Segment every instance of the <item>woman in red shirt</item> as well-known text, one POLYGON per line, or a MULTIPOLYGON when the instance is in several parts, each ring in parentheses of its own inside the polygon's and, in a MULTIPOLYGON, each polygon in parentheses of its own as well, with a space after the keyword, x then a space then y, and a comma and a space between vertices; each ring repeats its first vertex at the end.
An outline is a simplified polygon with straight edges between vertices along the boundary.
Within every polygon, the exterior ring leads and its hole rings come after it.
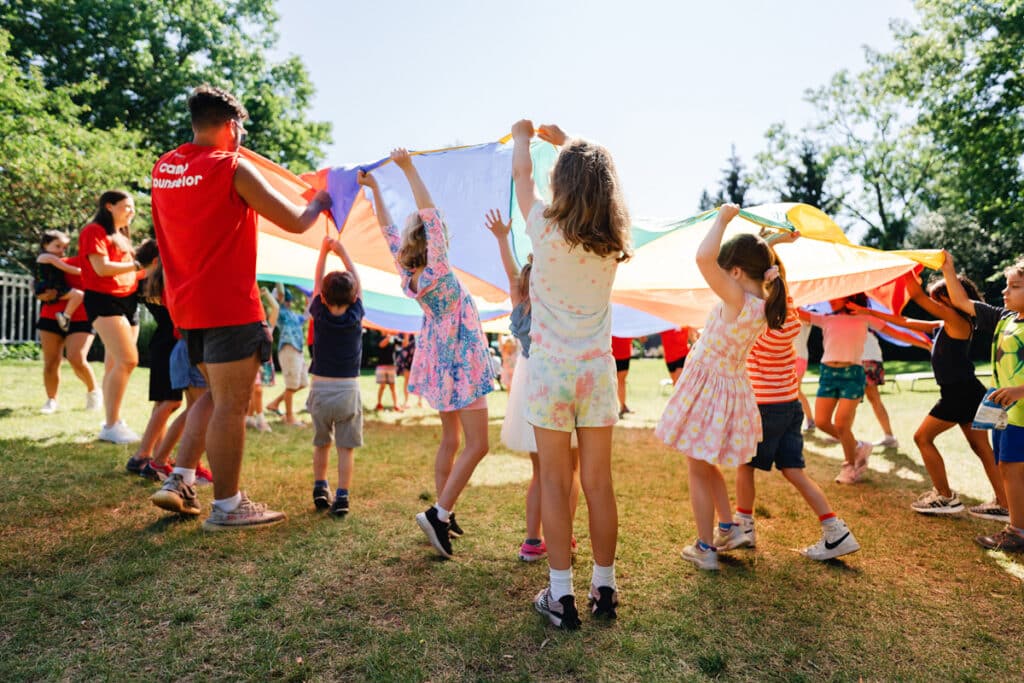
POLYGON ((105 371, 103 381, 103 392, 106 418, 98 439, 118 443, 138 442, 141 438, 126 426, 120 416, 121 406, 131 373, 138 364, 137 340, 139 331, 136 293, 138 281, 146 276, 134 259, 134 252, 128 237, 128 227, 135 214, 134 199, 124 191, 107 191, 100 195, 97 212, 92 222, 81 231, 79 242, 85 307, 90 321, 103 342, 105 353, 105 371))
MULTIPOLYGON (((57 397, 60 380, 60 370, 65 348, 68 360, 76 375, 87 388, 86 410, 99 410, 102 405, 102 396, 96 385, 96 381, 91 367, 87 362, 87 356, 94 337, 84 306, 79 306, 72 315, 69 329, 65 331, 58 325, 56 314, 65 310, 66 302, 55 298, 56 291, 51 289, 51 297, 41 305, 36 328, 39 332, 44 362, 43 373, 47 400, 39 411, 45 414, 53 414, 58 408, 57 397)), ((65 272, 64 276, 69 287, 81 289, 81 276, 65 272)), ((66 264, 80 268, 83 259, 79 256, 61 258, 66 264)))

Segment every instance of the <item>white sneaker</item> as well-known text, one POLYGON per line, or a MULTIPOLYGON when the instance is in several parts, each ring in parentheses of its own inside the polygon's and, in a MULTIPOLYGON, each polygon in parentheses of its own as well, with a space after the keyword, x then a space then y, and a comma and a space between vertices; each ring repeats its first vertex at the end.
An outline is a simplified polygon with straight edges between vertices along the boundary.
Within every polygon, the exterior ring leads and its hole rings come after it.
POLYGON ((951 497, 944 497, 934 487, 921 495, 911 505, 912 510, 921 514, 930 515, 943 515, 958 514, 964 511, 964 506, 956 493, 951 490, 951 497))
POLYGON ((873 445, 877 447, 890 448, 899 448, 899 443, 896 437, 890 434, 891 435, 885 435, 883 439, 876 441, 873 445))
POLYGON ((52 414, 56 412, 58 408, 58 404, 56 399, 49 398, 38 411, 42 414, 52 414))
POLYGON ((843 520, 837 520, 834 524, 829 525, 824 528, 822 538, 817 544, 803 549, 801 553, 812 560, 824 561, 852 553, 860 549, 859 544, 843 520))
POLYGON ((85 408, 86 411, 100 411, 103 407, 103 397, 100 389, 96 389, 90 392, 87 392, 85 408))
POLYGON ((141 440, 139 436, 127 427, 123 420, 119 420, 115 425, 101 427, 98 439, 102 441, 106 441, 117 444, 125 444, 138 442, 141 440))
POLYGON ((734 524, 727 533, 722 533, 719 529, 715 531, 714 544, 718 550, 725 551, 745 547, 754 548, 756 544, 756 535, 753 520, 741 520, 734 523, 734 524))
POLYGON ((710 571, 716 571, 720 569, 716 550, 711 549, 707 550, 701 550, 696 542, 683 548, 680 555, 683 559, 692 563, 699 569, 710 571))

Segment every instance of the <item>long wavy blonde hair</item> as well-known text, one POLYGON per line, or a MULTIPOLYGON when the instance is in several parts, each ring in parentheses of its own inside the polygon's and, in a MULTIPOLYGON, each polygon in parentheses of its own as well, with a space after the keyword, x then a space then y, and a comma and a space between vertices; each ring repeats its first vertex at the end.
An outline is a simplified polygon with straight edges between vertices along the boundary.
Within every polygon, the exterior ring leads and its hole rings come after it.
POLYGON ((563 237, 570 247, 581 246, 584 250, 602 257, 613 256, 620 262, 627 260, 632 256, 629 231, 630 221, 611 154, 604 147, 581 139, 574 139, 564 146, 553 169, 551 182, 553 197, 551 204, 544 212, 544 217, 557 224, 563 237))

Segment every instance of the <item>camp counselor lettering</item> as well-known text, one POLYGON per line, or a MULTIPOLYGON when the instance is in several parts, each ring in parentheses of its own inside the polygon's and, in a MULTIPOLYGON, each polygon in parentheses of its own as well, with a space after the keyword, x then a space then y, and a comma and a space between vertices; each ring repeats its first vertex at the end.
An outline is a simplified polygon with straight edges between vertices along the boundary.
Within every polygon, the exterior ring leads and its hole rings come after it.
POLYGON ((191 187, 200 183, 203 179, 203 175, 185 175, 188 168, 188 164, 179 165, 164 163, 160 163, 157 168, 157 173, 164 174, 171 176, 179 176, 174 178, 156 177, 153 178, 153 188, 171 189, 172 188, 191 187))

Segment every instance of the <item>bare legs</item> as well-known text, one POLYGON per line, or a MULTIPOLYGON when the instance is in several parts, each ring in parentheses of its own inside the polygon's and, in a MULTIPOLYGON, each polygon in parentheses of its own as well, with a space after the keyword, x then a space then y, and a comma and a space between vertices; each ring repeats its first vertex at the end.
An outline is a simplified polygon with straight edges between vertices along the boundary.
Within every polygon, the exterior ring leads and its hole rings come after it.
POLYGON ((713 545, 713 532, 716 511, 720 520, 732 520, 732 512, 725 480, 718 466, 692 457, 687 457, 691 503, 698 532, 698 538, 708 545, 713 545))
POLYGON ((858 403, 858 399, 842 399, 818 397, 815 403, 815 417, 814 421, 817 428, 839 440, 842 446, 846 462, 851 465, 855 465, 857 441, 853 433, 853 425, 858 403))
MULTIPOLYGON (((239 490, 240 472, 245 439, 245 418, 250 398, 253 392, 253 381, 260 364, 256 354, 245 359, 222 363, 205 363, 200 365, 211 390, 203 398, 209 396, 213 405, 210 420, 215 428, 205 432, 206 448, 210 465, 214 475, 214 499, 221 500, 232 498, 239 490)), ((185 432, 193 425, 191 414, 185 432)))
POLYGON ((442 438, 435 459, 435 481, 438 505, 447 510, 452 510, 480 460, 487 454, 489 447, 487 428, 488 412, 486 408, 480 409, 439 412, 442 424, 442 438), (455 453, 458 449, 460 430, 465 439, 465 447, 456 460, 455 453))
POLYGON ((96 318, 93 324, 103 343, 105 352, 105 371, 103 381, 103 390, 106 419, 105 426, 111 427, 121 419, 120 411, 131 373, 138 364, 138 355, 136 345, 139 328, 129 324, 125 316, 103 316, 96 318))
MULTIPOLYGON (((953 495, 949 484, 943 459, 934 441, 938 436, 957 425, 928 415, 923 420, 914 435, 914 440, 933 485, 940 495, 948 498, 953 495)), ((965 423, 959 426, 972 449, 981 461, 999 504, 1007 508, 1006 495, 1004 491, 1002 474, 995 462, 987 432, 970 429, 970 424, 965 423)))

